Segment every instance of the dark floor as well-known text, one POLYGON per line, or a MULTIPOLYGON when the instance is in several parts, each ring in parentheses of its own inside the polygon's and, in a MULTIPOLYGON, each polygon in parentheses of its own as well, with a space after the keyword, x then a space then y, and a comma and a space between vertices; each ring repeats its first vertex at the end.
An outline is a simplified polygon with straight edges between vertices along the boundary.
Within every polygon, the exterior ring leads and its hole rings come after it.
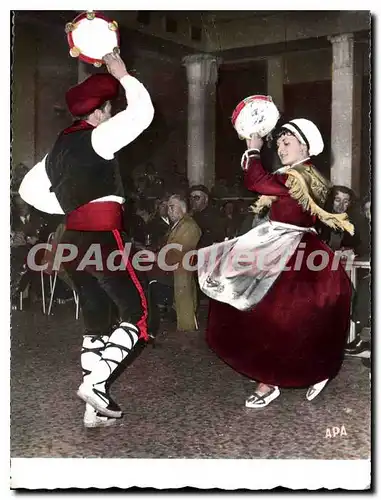
POLYGON ((206 320, 201 318, 201 326, 198 332, 181 333, 165 324, 156 347, 147 346, 138 359, 121 376, 113 386, 112 395, 125 411, 125 416, 116 426, 104 429, 85 429, 82 424, 84 405, 75 394, 81 379, 79 360, 81 341, 81 321, 74 320, 74 304, 55 305, 54 316, 44 317, 36 305, 32 311, 13 312, 11 395, 11 457, 183 458, 276 458, 365 459, 370 456, 370 393, 369 372, 358 359, 346 360, 339 375, 315 401, 310 403, 305 398, 305 390, 284 390, 279 398, 265 409, 251 410, 244 407, 245 397, 251 393, 252 383, 233 371, 213 354, 205 344, 203 329, 206 320), (334 428, 340 428, 342 435, 332 437, 334 428))

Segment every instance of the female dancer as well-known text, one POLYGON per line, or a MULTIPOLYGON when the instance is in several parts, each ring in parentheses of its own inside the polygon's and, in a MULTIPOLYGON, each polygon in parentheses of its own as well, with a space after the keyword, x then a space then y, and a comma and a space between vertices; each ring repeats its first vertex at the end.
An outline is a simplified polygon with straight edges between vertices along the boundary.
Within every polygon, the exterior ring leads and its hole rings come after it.
POLYGON ((246 407, 263 408, 280 395, 280 387, 308 387, 306 398, 311 401, 319 394, 329 380, 336 376, 342 364, 350 317, 351 285, 346 272, 327 245, 320 241, 314 226, 318 218, 330 227, 353 232, 353 227, 348 221, 346 214, 332 214, 321 209, 332 185, 312 166, 309 158, 321 153, 324 147, 320 132, 310 120, 296 119, 283 125, 277 138, 277 151, 283 166, 275 175, 267 173, 261 165, 259 155, 263 142, 257 135, 246 141, 248 148, 242 158, 246 188, 262 195, 255 205, 254 212, 270 206, 269 220, 240 237, 199 251, 199 286, 211 299, 206 338, 211 348, 232 368, 258 382, 255 392, 246 401, 246 407), (231 262, 253 251, 258 260, 251 268, 232 266, 231 262), (267 258, 267 268, 258 264, 267 258), (280 261, 287 266, 281 268, 280 261))

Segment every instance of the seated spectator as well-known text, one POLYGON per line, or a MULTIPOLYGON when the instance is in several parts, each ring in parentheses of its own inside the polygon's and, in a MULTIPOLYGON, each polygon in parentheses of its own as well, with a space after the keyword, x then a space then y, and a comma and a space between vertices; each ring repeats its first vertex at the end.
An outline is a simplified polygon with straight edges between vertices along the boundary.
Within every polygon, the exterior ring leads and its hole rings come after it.
POLYGON ((13 169, 11 173, 12 174, 11 183, 11 190, 13 194, 18 194, 21 182, 25 175, 28 173, 29 169, 25 164, 21 163, 18 163, 13 169))
POLYGON ((331 211, 333 213, 347 213, 350 221, 354 225, 355 229, 354 235, 350 235, 349 232, 332 229, 325 225, 319 225, 318 230, 321 237, 334 251, 352 250, 357 256, 361 250, 361 226, 359 223, 359 212, 355 194, 351 189, 344 186, 334 186, 327 200, 326 207, 327 211, 331 211))
POLYGON ((154 215, 147 224, 146 245, 151 247, 154 250, 162 247, 164 242, 170 229, 170 222, 168 216, 168 200, 165 198, 159 199, 156 200, 156 211, 154 215))
MULTIPOLYGON (((334 213, 347 213, 350 221, 354 226, 355 231, 353 235, 337 230, 332 229, 327 226, 323 227, 319 226, 318 229, 322 239, 336 252, 340 252, 345 258, 358 257, 364 253, 364 245, 366 246, 369 239, 366 234, 369 231, 364 231, 365 226, 364 221, 364 217, 360 212, 355 194, 351 189, 344 186, 334 186, 327 200, 326 208, 334 213)), ((358 278, 357 289, 353 289, 352 307, 351 318, 356 324, 356 337, 354 341, 348 344, 345 350, 346 355, 356 357, 369 358, 370 352, 370 347, 369 343, 362 340, 360 336, 364 326, 364 322, 357 319, 358 313, 356 311, 359 294, 365 295, 358 288, 362 272, 358 272, 359 280, 358 278)), ((366 298, 369 295, 365 294, 366 298)))
POLYGON ((135 209, 136 211, 136 215, 137 215, 143 219, 146 224, 147 224, 150 218, 150 212, 146 202, 144 200, 140 200, 136 205, 135 209))
POLYGON ((190 202, 191 210, 190 214, 201 230, 202 235, 199 241, 198 247, 201 248, 209 246, 216 242, 220 242, 224 240, 225 236, 223 221, 219 212, 218 209, 212 207, 209 203, 209 191, 204 185, 197 185, 190 188, 190 202))
POLYGON ((222 215, 224 222, 225 238, 231 239, 237 236, 240 227, 242 222, 242 218, 238 212, 235 206, 233 201, 226 201, 222 207, 222 215))
POLYGON ((358 260, 370 261, 370 252, 371 248, 370 243, 370 239, 371 211, 371 201, 367 196, 362 202, 361 211, 358 220, 356 221, 359 229, 361 240, 358 250, 357 255, 358 260))
POLYGON ((162 200, 165 198, 157 197, 156 197, 153 204, 153 211, 150 217, 150 221, 151 220, 158 214, 159 207, 162 202, 162 200))
POLYGON ((19 195, 14 195, 11 200, 11 299, 14 306, 18 304, 20 293, 28 293, 29 300, 31 297, 30 292, 33 290, 34 295, 37 296, 40 288, 38 277, 26 266, 28 252, 36 243, 40 242, 40 233, 44 230, 45 223, 37 211, 24 202, 19 195))
POLYGON ((168 236, 167 244, 177 244, 181 245, 182 249, 170 249, 167 253, 165 262, 169 265, 178 264, 177 269, 173 272, 174 280, 174 299, 177 318, 177 330, 195 330, 197 326, 196 322, 197 296, 196 284, 193 272, 184 268, 183 263, 183 258, 186 253, 192 250, 195 250, 201 236, 201 231, 197 224, 187 212, 187 204, 185 198, 179 195, 173 195, 169 198, 168 205, 168 215, 172 225, 171 230, 168 236))
MULTIPOLYGON (((370 368, 370 342, 363 341, 360 335, 363 329, 371 326, 371 275, 370 270, 360 268, 357 272, 357 284, 354 297, 352 311, 352 321, 354 321, 356 326, 356 337, 354 341, 347 346, 346 355, 351 356, 362 357, 364 365, 370 368)), ((370 199, 366 198, 362 204, 362 213, 364 225, 361 234, 362 238, 361 245, 361 251, 358 260, 363 261, 370 261, 371 253, 370 241, 371 205, 370 199)))
POLYGON ((26 260, 28 252, 28 247, 25 233, 20 226, 19 215, 16 205, 12 198, 11 215, 11 256, 11 300, 13 308, 17 308, 19 300, 20 293, 23 293, 29 283, 28 277, 24 277, 27 273, 26 260))
POLYGON ((243 219, 246 215, 248 210, 247 202, 243 199, 241 198, 237 200, 236 204, 236 208, 237 214, 241 216, 243 221, 243 219))
POLYGON ((145 176, 143 175, 141 175, 135 179, 135 185, 136 191, 139 196, 143 196, 146 193, 147 189, 147 180, 145 176))
POLYGON ((145 244, 146 236, 146 223, 144 219, 139 214, 144 214, 147 219, 148 210, 145 208, 141 209, 142 202, 130 199, 128 199, 124 205, 123 218, 123 228, 129 239, 133 240, 139 247, 143 246, 145 244))
MULTIPOLYGON (((159 318, 156 319, 159 323, 160 315, 172 321, 176 321, 176 312, 172 309, 173 303, 173 273, 165 271, 154 265, 152 270, 148 274, 148 279, 150 283, 149 292, 149 297, 152 304, 159 309, 159 318)), ((145 244, 145 248, 157 253, 165 244, 170 230, 170 223, 167 212, 168 196, 164 194, 162 198, 156 198, 154 202, 154 211, 151 215, 146 227, 145 244)))

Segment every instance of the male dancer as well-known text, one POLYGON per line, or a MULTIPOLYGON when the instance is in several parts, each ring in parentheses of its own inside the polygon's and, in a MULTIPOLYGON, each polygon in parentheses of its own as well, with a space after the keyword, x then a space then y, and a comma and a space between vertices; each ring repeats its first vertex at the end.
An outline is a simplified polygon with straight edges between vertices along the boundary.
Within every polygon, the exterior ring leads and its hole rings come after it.
MULTIPOLYGON (((65 96, 70 113, 78 119, 59 135, 50 153, 26 175, 20 188, 20 194, 26 202, 45 212, 66 214, 66 229, 61 242, 75 245, 82 256, 93 243, 100 244, 103 251, 123 250, 123 242, 120 231, 122 227, 122 205, 125 201, 119 170, 114 154, 138 137, 149 125, 153 119, 154 111, 150 97, 144 86, 127 72, 124 62, 118 54, 111 53, 103 57, 110 74, 94 74, 81 83, 69 89, 65 96), (111 100, 118 95, 119 82, 124 88, 128 107, 111 118, 111 100)), ((139 339, 148 340, 147 329, 147 302, 142 288, 131 265, 124 255, 126 270, 113 272, 106 269, 99 271, 90 266, 81 271, 68 263, 64 265, 78 292, 85 325, 81 359, 84 379, 78 390, 78 396, 87 403, 84 421, 86 427, 108 426, 123 415, 121 409, 110 397, 107 384, 115 370, 130 356, 139 339)))

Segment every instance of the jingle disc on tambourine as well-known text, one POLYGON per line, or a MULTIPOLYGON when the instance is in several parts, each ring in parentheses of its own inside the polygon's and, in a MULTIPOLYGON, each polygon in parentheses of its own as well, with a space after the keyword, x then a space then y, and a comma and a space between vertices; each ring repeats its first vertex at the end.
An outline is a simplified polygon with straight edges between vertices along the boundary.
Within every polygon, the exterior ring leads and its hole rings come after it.
POLYGON ((254 134, 258 134, 262 138, 269 134, 273 130, 276 125, 280 115, 276 106, 273 102, 270 96, 254 95, 246 98, 237 105, 233 113, 231 120, 234 127, 241 138, 248 139, 254 134))
POLYGON ((68 43, 70 48, 70 56, 76 57, 85 62, 100 67, 103 63, 103 57, 109 53, 119 51, 119 32, 117 23, 98 12, 89 11, 83 13, 78 16, 71 22, 66 24, 65 30, 67 34, 68 43))

